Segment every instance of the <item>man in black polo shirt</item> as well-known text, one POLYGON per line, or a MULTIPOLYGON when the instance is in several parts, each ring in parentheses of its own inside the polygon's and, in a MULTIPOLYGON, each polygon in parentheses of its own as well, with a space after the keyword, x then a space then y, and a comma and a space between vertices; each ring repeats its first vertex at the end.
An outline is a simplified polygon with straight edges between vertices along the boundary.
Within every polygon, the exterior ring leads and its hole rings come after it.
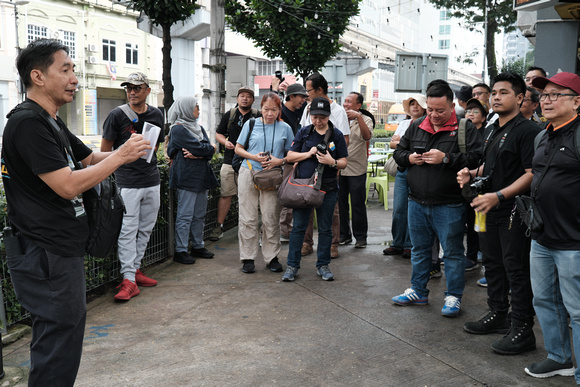
POLYGON ((501 73, 494 80, 491 96, 492 109, 498 114, 498 120, 486 128, 484 135, 484 159, 481 167, 469 171, 466 167, 458 172, 458 181, 462 187, 473 182, 473 177, 480 176, 487 178, 483 189, 479 190, 480 196, 474 198, 471 204, 475 211, 486 215, 486 231, 479 234, 487 287, 489 312, 478 321, 464 323, 464 331, 475 334, 507 333, 504 337, 492 344, 492 349, 499 354, 513 355, 535 349, 535 337, 533 332, 534 316, 529 270, 529 258, 530 240, 526 235, 526 228, 522 223, 517 213, 511 216, 515 196, 528 193, 532 178, 531 169, 534 139, 539 131, 539 127, 521 115, 519 108, 525 96, 526 88, 524 80, 518 75, 510 73, 501 73), (511 288, 512 293, 511 298, 511 322, 508 316, 510 305, 508 297, 511 288))
POLYGON ((580 122, 577 110, 580 106, 580 77, 573 73, 561 72, 550 78, 538 77, 533 80, 533 86, 542 90, 540 101, 544 115, 550 122, 539 143, 532 162, 533 180, 531 187, 538 211, 544 222, 543 230, 532 230, 532 243, 530 256, 532 289, 534 294, 533 305, 542 329, 544 345, 548 355, 546 359, 532 364, 525 368, 525 372, 534 377, 543 378, 559 375, 575 377, 576 384, 580 384, 580 367, 574 368, 572 356, 572 341, 577 367, 580 362, 580 207, 577 200, 580 189, 580 158, 577 141, 580 122))

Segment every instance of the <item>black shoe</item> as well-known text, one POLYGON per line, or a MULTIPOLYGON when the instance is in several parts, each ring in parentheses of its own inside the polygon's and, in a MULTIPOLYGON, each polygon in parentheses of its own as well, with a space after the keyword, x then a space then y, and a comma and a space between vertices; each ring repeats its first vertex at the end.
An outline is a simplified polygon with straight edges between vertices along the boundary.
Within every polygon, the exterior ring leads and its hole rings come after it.
POLYGON ((557 362, 551 359, 547 358, 545 360, 531 364, 531 365, 525 368, 525 372, 529 375, 533 377, 540 378, 546 378, 556 376, 574 376, 575 370, 573 363, 571 362, 563 364, 557 362))
POLYGON ((193 256, 199 258, 210 259, 214 257, 214 253, 212 253, 205 248, 194 249, 192 248, 191 252, 191 256, 193 256))
POLYGON ((411 249, 404 249, 402 255, 403 258, 410 259, 411 257, 411 249))
POLYGON ((276 257, 275 256, 266 266, 273 272, 281 272, 283 271, 283 267, 279 262, 278 258, 276 257))
POLYGON ((366 239, 360 239, 362 240, 357 240, 357 242, 355 244, 355 248, 365 248, 367 246, 367 242, 366 239))
POLYGON ((175 252, 174 255, 173 260, 176 262, 184 264, 193 264, 196 262, 195 258, 191 257, 187 252, 175 252))
POLYGON ((528 351, 534 350, 536 347, 536 342, 531 323, 524 323, 518 326, 517 327, 513 322, 508 332, 502 339, 495 342, 491 346, 494 352, 505 355, 516 355, 528 351))
POLYGON ((352 243, 352 239, 351 237, 347 237, 345 238, 341 238, 339 242, 339 245, 347 245, 351 243, 352 243))
POLYGON ((510 327, 510 323, 508 319, 508 312, 501 312, 490 310, 487 314, 477 321, 470 322, 466 322, 463 328, 466 332, 474 334, 482 334, 497 333, 506 334, 510 327))
POLYGON ((242 272, 247 273, 253 273, 255 272, 255 268, 254 261, 252 260, 244 260, 242 261, 243 263, 242 272))
POLYGON ((401 255, 404 251, 403 249, 399 249, 394 247, 389 247, 383 250, 383 252, 384 255, 401 255))

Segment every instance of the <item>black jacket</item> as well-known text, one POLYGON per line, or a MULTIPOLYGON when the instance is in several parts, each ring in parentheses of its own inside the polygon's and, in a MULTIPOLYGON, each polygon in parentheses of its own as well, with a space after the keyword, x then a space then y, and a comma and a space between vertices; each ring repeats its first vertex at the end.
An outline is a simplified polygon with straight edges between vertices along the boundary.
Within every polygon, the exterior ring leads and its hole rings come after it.
POLYGON ((475 169, 479 164, 482 153, 482 140, 481 135, 471 121, 467 121, 466 128, 466 154, 460 153, 457 137, 458 122, 454 112, 448 122, 435 133, 427 117, 414 121, 401 139, 394 153, 394 157, 398 165, 408 169, 407 179, 410 189, 410 198, 419 203, 439 205, 444 204, 460 203, 464 201, 457 179, 457 172, 464 167, 475 169), (448 154, 450 163, 414 165, 409 162, 409 155, 415 152, 415 146, 424 146, 426 150, 436 149, 448 154))

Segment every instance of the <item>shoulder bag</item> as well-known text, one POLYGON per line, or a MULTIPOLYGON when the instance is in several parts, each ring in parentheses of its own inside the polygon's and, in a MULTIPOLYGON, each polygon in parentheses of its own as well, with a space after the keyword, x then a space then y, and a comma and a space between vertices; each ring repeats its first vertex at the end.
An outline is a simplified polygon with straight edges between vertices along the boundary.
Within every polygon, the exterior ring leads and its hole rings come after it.
MULTIPOLYGON (((283 171, 280 166, 262 170, 258 171, 253 170, 251 162, 248 160, 246 160, 252 175, 252 178, 255 188, 262 191, 266 191, 275 190, 279 188, 282 182, 283 178, 283 171)), ((270 153, 272 155, 275 136, 275 132, 276 122, 274 122, 274 132, 272 138, 272 144, 270 153)), ((264 141, 266 137, 265 134, 265 129, 263 125, 264 131, 264 141)))
MULTIPOLYGON (((291 175, 283 181, 278 192, 278 201, 280 205, 290 208, 318 208, 322 205, 326 192, 321 190, 322 178, 324 169, 324 165, 319 163, 313 175, 309 178, 296 179, 296 168, 299 163, 295 163, 293 171, 291 175)), ((324 137, 324 142, 328 143, 331 132, 330 127, 324 137)))

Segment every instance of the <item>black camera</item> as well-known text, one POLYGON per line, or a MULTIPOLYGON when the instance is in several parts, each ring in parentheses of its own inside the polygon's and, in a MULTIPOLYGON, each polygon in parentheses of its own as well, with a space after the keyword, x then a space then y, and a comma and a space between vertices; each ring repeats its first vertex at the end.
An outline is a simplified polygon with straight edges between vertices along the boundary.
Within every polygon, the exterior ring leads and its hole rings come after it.
POLYGON ((472 184, 470 184, 470 189, 478 194, 482 194, 486 192, 488 187, 489 181, 489 176, 485 176, 487 177, 475 177, 472 184))
POLYGON ((278 71, 280 70, 276 71, 275 70, 275 75, 278 79, 279 78, 281 84, 285 79, 286 78, 282 76, 282 71, 278 71))
POLYGON ((323 154, 326 154, 328 149, 328 145, 324 142, 317 144, 317 151, 323 154))

